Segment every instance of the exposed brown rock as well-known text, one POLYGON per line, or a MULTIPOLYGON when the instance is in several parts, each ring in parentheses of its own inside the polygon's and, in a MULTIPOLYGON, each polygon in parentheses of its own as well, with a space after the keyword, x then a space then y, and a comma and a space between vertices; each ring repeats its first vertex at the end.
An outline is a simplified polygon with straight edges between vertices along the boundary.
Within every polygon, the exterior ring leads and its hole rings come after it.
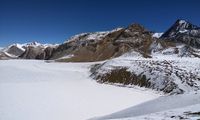
MULTIPOLYGON (((82 40, 80 36, 79 39, 81 40, 71 41, 60 46, 54 51, 51 59, 54 59, 60 57, 64 55, 68 55, 73 54, 74 56, 70 58, 64 59, 59 59, 59 61, 65 61, 70 62, 68 61, 79 62, 99 61, 117 57, 131 50, 135 50, 139 52, 145 57, 150 57, 150 53, 149 48, 153 40, 151 33, 138 24, 133 24, 131 25, 125 29, 123 29, 116 31, 110 33, 100 40, 96 41, 88 40, 82 40), (81 43, 78 41, 82 41, 81 43)), ((83 38, 87 37, 84 34, 83 38)))

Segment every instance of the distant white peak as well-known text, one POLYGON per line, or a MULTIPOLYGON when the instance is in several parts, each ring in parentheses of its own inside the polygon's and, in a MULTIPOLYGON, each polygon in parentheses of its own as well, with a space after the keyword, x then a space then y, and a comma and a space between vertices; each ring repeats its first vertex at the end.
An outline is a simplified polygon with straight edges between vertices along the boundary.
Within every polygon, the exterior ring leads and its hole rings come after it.
POLYGON ((187 30, 190 29, 188 30, 194 29, 199 27, 195 25, 194 25, 189 22, 185 20, 178 20, 176 23, 176 30, 179 31, 184 31, 185 29, 187 30))
POLYGON ((15 44, 15 46, 23 51, 25 51, 25 49, 23 45, 21 44, 15 44))
POLYGON ((155 38, 160 38, 163 34, 164 33, 155 33, 151 36, 155 38))
POLYGON ((2 51, 6 52, 12 47, 18 47, 16 48, 23 50, 21 51, 25 51, 25 49, 24 49, 22 44, 20 44, 16 43, 16 44, 9 45, 9 46, 2 49, 2 51))
POLYGON ((31 43, 27 43, 26 46, 37 47, 44 47, 42 48, 53 47, 54 48, 58 46, 60 44, 42 44, 37 42, 33 42, 31 43))
POLYGON ((35 42, 33 42, 22 44, 25 46, 40 46, 41 44, 37 42, 33 41, 35 42))
POLYGON ((188 22, 184 20, 179 20, 179 24, 184 24, 188 22))
POLYGON ((38 47, 44 48, 44 49, 48 47, 55 48, 59 45, 57 44, 41 44, 37 42, 30 42, 32 43, 27 43, 21 44, 17 43, 10 45, 7 47, 1 49, 0 47, 0 51, 6 52, 13 47, 15 47, 23 51, 25 51, 27 47, 29 47, 30 46, 35 48, 38 47))
POLYGON ((20 48, 26 49, 25 48, 30 46, 33 47, 45 47, 43 48, 51 47, 55 47, 59 45, 57 44, 43 44, 36 42, 29 42, 31 43, 17 44, 13 44, 16 46, 20 48))

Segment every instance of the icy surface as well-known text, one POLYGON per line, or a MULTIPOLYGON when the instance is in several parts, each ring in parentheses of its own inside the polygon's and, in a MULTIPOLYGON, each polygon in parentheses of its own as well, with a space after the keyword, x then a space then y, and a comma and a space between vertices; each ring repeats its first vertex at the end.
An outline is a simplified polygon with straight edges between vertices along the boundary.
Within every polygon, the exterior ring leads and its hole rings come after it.
POLYGON ((0 119, 3 120, 82 120, 90 118, 96 116, 100 116, 118 111, 143 102, 157 98, 158 96, 160 96, 148 91, 143 91, 136 89, 125 88, 108 85, 99 84, 89 78, 89 66, 94 63, 47 63, 43 61, 21 60, 10 60, 6 61, 2 60, 0 63, 0 119))

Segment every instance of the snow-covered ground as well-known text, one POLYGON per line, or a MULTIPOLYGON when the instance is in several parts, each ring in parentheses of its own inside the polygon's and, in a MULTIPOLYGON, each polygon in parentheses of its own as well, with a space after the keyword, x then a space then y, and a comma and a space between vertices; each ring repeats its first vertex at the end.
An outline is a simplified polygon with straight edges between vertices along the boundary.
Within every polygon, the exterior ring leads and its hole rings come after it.
MULTIPOLYGON (((123 55, 123 56, 109 60, 102 64, 98 68, 95 72, 95 76, 104 75, 115 69, 124 67, 128 69, 127 70, 139 75, 140 74, 145 74, 147 78, 151 78, 148 80, 151 81, 154 86, 149 88, 154 89, 164 91, 158 87, 162 87, 166 85, 172 86, 169 82, 165 82, 168 80, 177 85, 171 93, 176 95, 172 95, 166 94, 166 95, 150 101, 143 103, 139 105, 134 105, 131 107, 117 112, 100 117, 97 116, 89 120, 178 120, 182 119, 195 120, 200 119, 200 76, 200 65, 199 58, 178 57, 171 55, 161 56, 157 55, 152 58, 142 58, 139 54, 132 52, 133 53, 123 55), (181 89, 184 92, 180 92, 177 88, 181 89), (179 76, 181 73, 181 77, 176 77, 176 75, 179 76), (179 95, 175 94, 177 93, 182 93, 179 95)), ((133 88, 136 86, 132 84, 133 88)))
MULTIPOLYGON (((197 90, 200 90, 200 65, 199 58, 179 57, 167 55, 159 56, 160 55, 155 56, 152 58, 143 58, 139 55, 135 53, 130 53, 132 54, 126 54, 117 58, 112 59, 105 62, 105 63, 101 64, 99 68, 95 70, 94 74, 94 78, 100 78, 104 76, 114 70, 121 68, 127 68, 127 71, 129 71, 137 75, 145 75, 146 79, 150 82, 151 82, 151 86, 149 88, 167 93, 174 94, 181 93, 185 93, 197 90)), ((100 80, 102 79, 98 79, 96 80, 100 80)))
POLYGON ((114 120, 181 120, 179 119, 188 120, 199 120, 200 118, 199 110, 200 106, 200 104, 194 104, 196 105, 192 105, 188 106, 175 109, 172 109, 164 111, 148 114, 135 117, 122 118, 116 119, 111 119, 114 120))
POLYGON ((89 77, 89 66, 94 63, 47 63, 43 61, 21 60, 10 60, 4 61, 3 59, 0 63, 0 120, 82 120, 98 116, 106 115, 129 107, 135 105, 157 98, 159 95, 154 93, 150 91, 143 91, 138 89, 118 87, 109 85, 99 84, 90 78, 89 77))
POLYGON ((195 120, 198 118, 200 118, 200 115, 194 115, 190 114, 193 113, 200 112, 200 93, 198 90, 197 92, 193 92, 185 94, 168 96, 164 96, 154 100, 146 102, 136 106, 131 107, 127 109, 114 113, 110 115, 94 119, 97 120, 111 120, 109 119, 116 120, 174 120, 174 119, 178 120, 182 118, 194 119, 195 120))

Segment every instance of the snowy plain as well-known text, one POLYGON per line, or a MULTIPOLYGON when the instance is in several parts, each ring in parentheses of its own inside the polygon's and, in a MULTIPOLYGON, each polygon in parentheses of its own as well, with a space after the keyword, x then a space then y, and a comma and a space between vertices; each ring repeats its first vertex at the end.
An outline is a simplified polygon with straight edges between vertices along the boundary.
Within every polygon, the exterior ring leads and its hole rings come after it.
POLYGON ((126 108, 151 100, 158 98, 160 95, 156 94, 151 91, 143 91, 138 89, 118 87, 109 85, 99 84, 97 83, 89 77, 89 66, 95 63, 48 63, 44 61, 26 60, 2 60, 0 63, 0 120, 83 120, 91 118, 96 116, 100 116, 113 113, 126 108))

